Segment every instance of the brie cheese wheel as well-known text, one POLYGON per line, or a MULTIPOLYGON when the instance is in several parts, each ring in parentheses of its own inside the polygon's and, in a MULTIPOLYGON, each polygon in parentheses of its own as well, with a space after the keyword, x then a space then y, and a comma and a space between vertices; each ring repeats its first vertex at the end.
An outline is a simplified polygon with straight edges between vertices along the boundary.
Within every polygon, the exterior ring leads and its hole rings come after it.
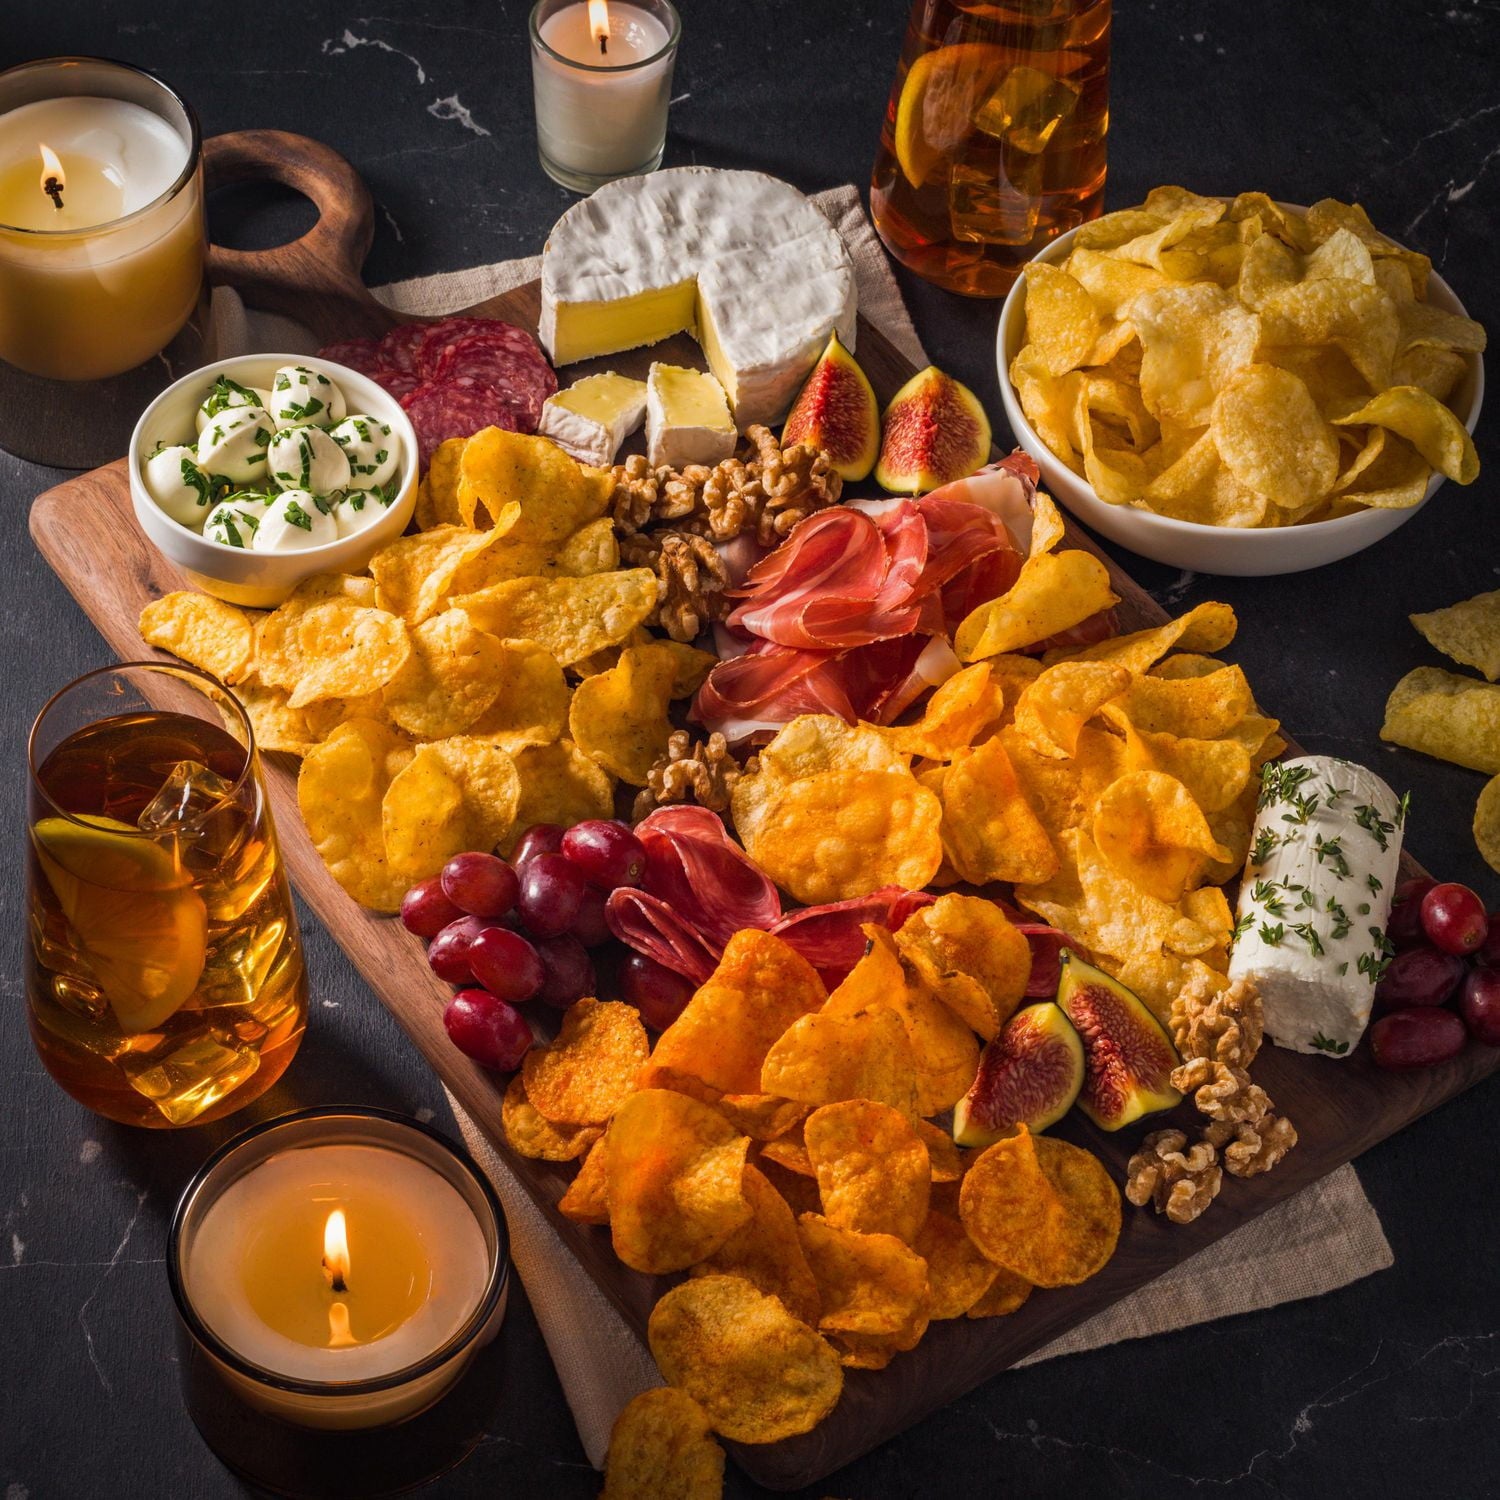
POLYGON ((678 470, 690 464, 714 465, 733 454, 738 436, 722 387, 712 375, 685 367, 653 363, 648 372, 646 409, 648 460, 653 467, 667 466, 678 470))
POLYGON ((272 381, 270 411, 277 427, 311 424, 324 428, 330 427, 342 419, 347 411, 345 397, 337 385, 321 372, 297 365, 278 367, 272 381))
POLYGON ((577 461, 603 468, 612 464, 623 440, 641 424, 646 411, 647 383, 610 372, 586 377, 545 400, 537 430, 539 434, 550 438, 577 461))
POLYGON ((831 223, 800 191, 778 179, 756 172, 686 167, 618 180, 571 207, 555 225, 543 251, 540 340, 556 365, 648 345, 684 331, 693 334, 732 404, 737 424, 768 423, 783 415, 835 329, 852 351, 856 332, 856 282, 847 249, 831 223))
POLYGON ((221 373, 207 397, 196 411, 196 428, 200 433, 210 420, 222 411, 237 407, 256 406, 269 410, 271 401, 270 391, 262 388, 244 386, 221 373))
POLYGON ((252 550, 260 523, 276 498, 273 494, 243 491, 226 498, 214 507, 205 524, 203 532, 204 537, 221 545, 243 550, 252 550))
POLYGON ((331 428, 328 435, 343 449, 348 458, 352 478, 347 482, 362 488, 374 489, 385 485, 395 478, 401 459, 400 440, 394 437, 389 425, 367 415, 353 413, 331 428))
POLYGON ((225 410, 209 421, 198 438, 196 456, 198 466, 210 474, 223 477, 239 485, 265 481, 267 448, 274 433, 274 424, 266 410, 257 406, 241 406, 225 410))
POLYGON ((1229 976, 1254 981, 1263 1000, 1265 1029, 1278 1045, 1295 1050, 1343 1057, 1355 1046, 1368 1023, 1376 984, 1390 955, 1386 931, 1401 848, 1404 805, 1381 778, 1359 765, 1331 757, 1311 756, 1266 764, 1250 853, 1241 884, 1229 976))
POLYGON ((309 549, 337 540, 339 534, 329 503, 306 490, 288 489, 276 496, 255 530, 252 550, 264 552, 289 552, 309 549))
POLYGON ((142 478, 148 492, 161 510, 178 524, 195 531, 204 525, 208 512, 213 480, 198 466, 196 450, 190 446, 175 445, 163 448, 146 460, 142 467, 142 478))

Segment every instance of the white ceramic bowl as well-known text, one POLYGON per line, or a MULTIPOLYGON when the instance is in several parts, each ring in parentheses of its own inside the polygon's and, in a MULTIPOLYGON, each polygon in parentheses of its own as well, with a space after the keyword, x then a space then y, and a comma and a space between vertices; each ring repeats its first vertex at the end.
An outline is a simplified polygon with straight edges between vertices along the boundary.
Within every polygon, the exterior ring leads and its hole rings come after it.
MULTIPOLYGON (((1395 531, 1420 509, 1370 509, 1348 516, 1295 526, 1263 529, 1218 527, 1161 516, 1145 509, 1102 502, 1088 483, 1053 454, 1027 419, 1009 375, 1011 363, 1024 341, 1025 276, 1018 278, 1002 306, 997 335, 997 360, 1004 411, 1017 441, 1039 464, 1047 490, 1091 530, 1131 551, 1164 564, 1203 573, 1239 576, 1264 576, 1298 572, 1326 565, 1357 553, 1395 531)), ((1484 390, 1483 356, 1471 355, 1467 372, 1448 401, 1472 435, 1481 408, 1484 390)), ((1434 272, 1428 283, 1428 299, 1435 307, 1460 314, 1467 311, 1447 283, 1434 272)), ((1062 235, 1034 259, 1057 264, 1068 257, 1077 230, 1062 235)), ((1421 505, 1425 505, 1445 479, 1434 472, 1421 505)))
POLYGON ((360 572, 377 549, 401 535, 414 509, 419 474, 417 437, 409 419, 394 398, 367 377, 343 366, 306 355, 275 353, 242 357, 205 366, 171 384, 145 409, 132 434, 127 458, 131 493, 136 517, 148 539, 200 589, 245 607, 275 607, 305 578, 325 571, 360 572), (368 415, 388 424, 403 446, 397 496, 375 522, 346 538, 296 552, 268 553, 224 547, 175 522, 161 510, 144 486, 140 465, 162 443, 192 442, 195 435, 195 412, 220 373, 248 386, 269 387, 276 368, 288 364, 300 364, 325 373, 343 392, 350 412, 368 415))

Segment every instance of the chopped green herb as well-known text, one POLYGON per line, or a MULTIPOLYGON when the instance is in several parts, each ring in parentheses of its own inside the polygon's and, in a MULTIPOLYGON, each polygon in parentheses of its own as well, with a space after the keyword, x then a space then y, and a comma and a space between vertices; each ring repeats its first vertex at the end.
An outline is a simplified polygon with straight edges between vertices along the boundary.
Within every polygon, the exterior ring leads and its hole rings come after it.
POLYGON ((1351 929, 1351 922, 1343 906, 1330 896, 1327 901, 1325 909, 1334 918, 1329 938, 1336 941, 1341 939, 1347 935, 1351 929))
POLYGON ((1389 847, 1388 835, 1395 830, 1395 824, 1382 818, 1374 807, 1362 804, 1355 808, 1355 821, 1371 835, 1383 851, 1389 847))
POLYGON ((1347 975, 1348 969, 1348 961, 1344 961, 1339 964, 1336 972, 1342 977, 1347 975))
POLYGON ((1267 915, 1280 916, 1284 914, 1284 904, 1277 894, 1277 883, 1273 881, 1258 880, 1252 889, 1252 900, 1264 908, 1267 915))
POLYGON ((1378 877, 1372 872, 1367 874, 1366 881, 1367 887, 1373 895, 1378 895, 1383 888, 1383 884, 1378 877))
POLYGON ((309 532, 312 530, 312 519, 297 501, 291 501, 286 505, 284 514, 288 523, 309 532))
POLYGON ((1231 944, 1236 941, 1255 925, 1254 913, 1246 913, 1235 922, 1231 932, 1231 944))
POLYGON ((1250 852, 1250 863, 1254 865, 1263 865, 1281 842, 1281 837, 1269 828, 1263 828, 1258 834, 1250 852))
POLYGON ((1306 795, 1294 792, 1288 797, 1293 811, 1282 814, 1282 821, 1290 824, 1305 825, 1318 810, 1320 803, 1318 794, 1306 795))
POLYGON ((1261 940, 1269 946, 1279 946, 1284 938, 1284 926, 1280 923, 1273 924, 1262 923, 1257 931, 1261 940))
POLYGON ((1348 1052, 1350 1044, 1346 1041, 1335 1041, 1324 1036, 1320 1031, 1311 1042, 1311 1046, 1318 1050, 1341 1056, 1348 1052))
POLYGON ((1313 854, 1319 863, 1328 863, 1336 874, 1342 877, 1349 877, 1350 870, 1342 849, 1340 838, 1325 839, 1320 835, 1315 835, 1313 854))
POLYGON ((1399 799, 1396 815, 1396 823, 1398 827, 1405 828, 1410 808, 1411 794, 1409 790, 1402 793, 1399 799))
POLYGON ((1322 943, 1316 931, 1310 921, 1299 924, 1295 924, 1291 929, 1295 934, 1302 938, 1313 957, 1323 956, 1325 951, 1322 943))
POLYGON ((1313 775, 1312 768, 1304 766, 1295 766, 1273 761, 1266 764, 1262 769, 1262 785, 1257 807, 1264 808, 1290 797, 1300 785, 1313 775))

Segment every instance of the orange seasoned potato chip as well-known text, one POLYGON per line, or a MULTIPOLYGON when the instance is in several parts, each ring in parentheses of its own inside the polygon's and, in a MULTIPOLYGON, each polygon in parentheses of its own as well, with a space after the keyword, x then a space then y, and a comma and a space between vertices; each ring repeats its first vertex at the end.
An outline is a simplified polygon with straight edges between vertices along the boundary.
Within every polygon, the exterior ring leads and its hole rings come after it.
MULTIPOLYGON (((528 640, 501 639, 494 669, 498 690, 488 707, 469 726, 467 732, 474 738, 488 740, 515 755, 532 746, 552 745, 562 737, 566 727, 571 694, 561 667, 544 647, 528 640)), ((465 611, 454 609, 439 618, 455 615, 467 617, 465 611)))
POLYGON ((695 1400, 683 1392, 668 1386, 645 1391, 633 1398, 618 1415, 610 1435, 601 1500, 716 1500, 722 1495, 725 1454, 712 1438, 708 1416, 695 1400))
POLYGON ((889 742, 904 754, 944 759, 974 743, 986 731, 997 726, 1005 708, 1006 696, 999 676, 992 669, 992 662, 980 662, 961 670, 934 689, 927 700, 922 717, 914 723, 894 726, 883 731, 889 742))
POLYGON ((928 1282, 926 1265, 920 1256, 898 1238, 884 1233, 867 1234, 833 1225, 820 1215, 804 1214, 798 1220, 799 1234, 820 1295, 822 1310, 818 1326, 822 1331, 883 1337, 902 1333, 918 1320, 925 1331, 928 1282))
POLYGON ((418 745, 410 763, 393 779, 382 802, 382 825, 386 856, 392 871, 412 884, 436 874, 452 855, 471 849, 489 850, 508 839, 514 828, 521 784, 514 761, 504 750, 486 742, 459 736, 418 745))
POLYGON ((821 1205, 815 1179, 810 1175, 789 1170, 762 1154, 757 1163, 758 1167, 780 1194, 797 1217, 806 1212, 821 1213, 821 1205))
POLYGON ((652 766, 665 757, 671 728, 668 716, 677 665, 668 653, 654 651, 649 647, 627 647, 614 667, 583 680, 573 693, 568 718, 570 736, 581 751, 614 776, 637 786, 645 786, 652 766))
POLYGON ((381 609, 364 607, 345 597, 328 597, 302 586, 261 621, 257 629, 255 670, 263 683, 289 689, 289 705, 294 708, 324 699, 357 697, 382 689, 404 666, 413 649, 407 627, 400 618, 381 609))
POLYGON ((439 739, 465 732, 494 702, 505 683, 506 649, 501 640, 477 629, 463 611, 454 609, 428 619, 411 630, 412 652, 405 665, 384 687, 383 710, 396 726, 420 739, 439 739))
POLYGON ((750 1139, 736 1132, 711 1106, 674 1091, 646 1089, 630 1094, 617 1109, 610 1127, 607 1193, 612 1241, 618 1258, 637 1271, 660 1273, 682 1270, 708 1257, 751 1217, 752 1210, 741 1181, 750 1139))
POLYGON ((1175 903, 1201 878, 1209 860, 1227 860, 1230 852, 1215 840, 1202 810, 1183 783, 1159 771, 1144 770, 1125 773, 1101 793, 1095 805, 1093 828, 1094 843, 1117 872, 1162 902, 1175 903))
POLYGON ((141 610, 138 627, 142 639, 149 645, 164 649, 230 685, 240 682, 251 670, 257 624, 263 616, 251 613, 210 595, 189 591, 176 591, 154 600, 141 610))
POLYGON ((896 935, 896 943, 904 959, 918 970, 936 997, 987 1041, 996 1036, 1024 997, 1031 970, 1031 949, 1023 936, 993 902, 983 898, 950 893, 911 914, 896 935))
POLYGON ((822 1008, 827 992, 813 967, 784 940, 757 929, 745 929, 732 935, 716 970, 691 998, 683 1012, 659 1037, 646 1076, 668 1069, 688 1074, 723 1094, 755 1095, 761 1091, 762 1066, 769 1050, 793 1022, 822 1008))
POLYGON ((607 1131, 588 1151, 579 1170, 558 1202, 558 1212, 576 1223, 603 1225, 608 1223, 607 1178, 608 1174, 607 1131))
POLYGON ((627 1003, 586 998, 576 1001, 564 1014, 558 1035, 550 1044, 533 1047, 525 1056, 522 1070, 528 1097, 539 1111, 555 1123, 598 1124, 606 1123, 634 1088, 636 1076, 650 1049, 645 1028, 636 1009, 627 1003))
POLYGON ((1129 687, 1130 675, 1124 668, 1110 663, 1064 661, 1048 668, 1022 692, 1015 708, 1014 727, 1038 754, 1057 759, 1074 757, 1083 726, 1109 701, 1119 696, 1129 687))
POLYGON ((801 1128, 761 1145, 760 1155, 762 1159, 772 1162, 786 1171, 803 1177, 816 1177, 801 1128))
POLYGON ((917 1133, 928 1149, 932 1183, 940 1184, 957 1182, 962 1176, 965 1166, 960 1151, 947 1130, 926 1120, 916 1119, 912 1121, 917 1133))
POLYGON ((831 1225, 870 1234, 889 1234, 911 1245, 926 1219, 931 1187, 931 1165, 927 1148, 906 1114, 875 1101, 860 1098, 822 1106, 809 1116, 804 1127, 804 1143, 818 1182, 824 1216, 831 1225))
POLYGON ((452 599, 455 605, 467 610, 478 627, 498 636, 532 639, 545 647, 562 666, 568 666, 604 648, 624 640, 645 621, 657 602, 658 582, 651 569, 637 568, 581 577, 518 577, 452 599))
POLYGON ((809 1431, 833 1410, 842 1392, 843 1374, 836 1353, 816 1332, 789 1312, 779 1298, 761 1293, 743 1277, 715 1275, 690 1280, 669 1291, 654 1307, 648 1326, 648 1343, 666 1382, 692 1396, 705 1409, 714 1430, 733 1441, 766 1444, 809 1431))
POLYGON ((853 1014, 837 1015, 820 1012, 795 1022, 770 1049, 762 1068, 761 1090, 814 1105, 859 1098, 876 1099, 908 1113, 916 1107, 916 1066, 906 1027, 897 1012, 881 1006, 853 1014))
POLYGON ((532 1159, 552 1161, 569 1161, 584 1155, 598 1142, 603 1132, 599 1127, 553 1123, 541 1114, 528 1100, 522 1075, 518 1072, 511 1078, 502 1102, 502 1127, 507 1145, 519 1155, 532 1159))
POLYGON ((374 554, 369 565, 376 589, 376 602, 380 608, 405 619, 409 625, 417 626, 440 611, 461 569, 495 545, 500 535, 493 531, 476 532, 460 525, 445 525, 397 539, 374 554))
POLYGON ((954 637, 954 648, 962 661, 974 662, 1041 642, 1074 626, 1119 602, 1110 586, 1107 569, 1097 558, 1078 549, 1059 552, 1043 552, 1028 558, 1015 584, 1004 594, 977 607, 960 625, 954 637))
MULTIPOLYGON (((1233 609, 1226 604, 1210 601, 1201 604, 1160 626, 1112 637, 1080 649, 1049 652, 1047 660, 1095 661, 1115 664, 1132 673, 1147 672, 1173 649, 1185 653, 1213 652, 1223 649, 1235 637, 1237 622, 1233 609)), ((1214 663, 1215 670, 1223 663, 1214 663)))
POLYGON ((979 1251, 958 1219, 934 1208, 929 1213, 914 1243, 915 1250, 926 1261, 929 1285, 928 1315, 933 1321, 961 1317, 978 1303, 1002 1272, 979 1251))
POLYGON ((507 855, 521 834, 536 823, 555 823, 565 828, 583 820, 612 817, 614 806, 611 778, 567 741, 534 745, 518 750, 513 758, 521 786, 512 835, 501 843, 500 852, 507 855))
POLYGON ((972 1305, 967 1309, 966 1317, 973 1319, 1007 1316, 1019 1309, 1029 1297, 1033 1289, 1032 1283, 1003 1268, 997 1268, 997 1273, 986 1292, 972 1305))
POLYGON ((1077 1284, 1100 1271, 1113 1253, 1121 1227, 1121 1196, 1099 1159, 1081 1148, 1051 1137, 1035 1137, 1022 1125, 1017 1134, 989 1146, 968 1169, 960 1189, 960 1215, 967 1233, 988 1260, 1035 1285, 1049 1287, 1077 1284))
POLYGON ((798 1102, 758 1093, 730 1093, 721 1096, 713 1102, 735 1129, 759 1142, 769 1142, 779 1139, 800 1125, 810 1111, 810 1106, 798 1102))
POLYGON ((1001 881, 1029 883, 1049 879, 1056 868, 1057 856, 1050 837, 1028 802, 1001 737, 994 737, 971 751, 960 752, 949 769, 942 788, 942 839, 944 851, 960 877, 974 884, 1001 881))

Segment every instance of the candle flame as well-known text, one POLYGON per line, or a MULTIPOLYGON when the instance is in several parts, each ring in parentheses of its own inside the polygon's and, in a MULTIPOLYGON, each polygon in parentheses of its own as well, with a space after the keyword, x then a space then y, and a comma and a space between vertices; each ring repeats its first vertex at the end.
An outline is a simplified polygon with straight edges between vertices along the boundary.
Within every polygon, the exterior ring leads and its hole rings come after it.
POLYGON ((335 1301, 329 1309, 329 1348, 346 1348, 355 1346, 359 1342, 352 1333, 347 1305, 341 1301, 335 1301))
POLYGON ((40 181, 44 192, 49 191, 48 182, 50 178, 59 188, 66 188, 66 179, 60 159, 47 145, 38 143, 43 164, 40 181))
POLYGON ((324 1238, 323 1267, 333 1291, 344 1292, 350 1270, 350 1261, 345 1213, 341 1208, 331 1211, 325 1223, 324 1238))
POLYGON ((607 0, 588 0, 588 9, 590 29, 593 39, 598 42, 601 54, 607 53, 607 44, 610 34, 610 24, 607 0))

